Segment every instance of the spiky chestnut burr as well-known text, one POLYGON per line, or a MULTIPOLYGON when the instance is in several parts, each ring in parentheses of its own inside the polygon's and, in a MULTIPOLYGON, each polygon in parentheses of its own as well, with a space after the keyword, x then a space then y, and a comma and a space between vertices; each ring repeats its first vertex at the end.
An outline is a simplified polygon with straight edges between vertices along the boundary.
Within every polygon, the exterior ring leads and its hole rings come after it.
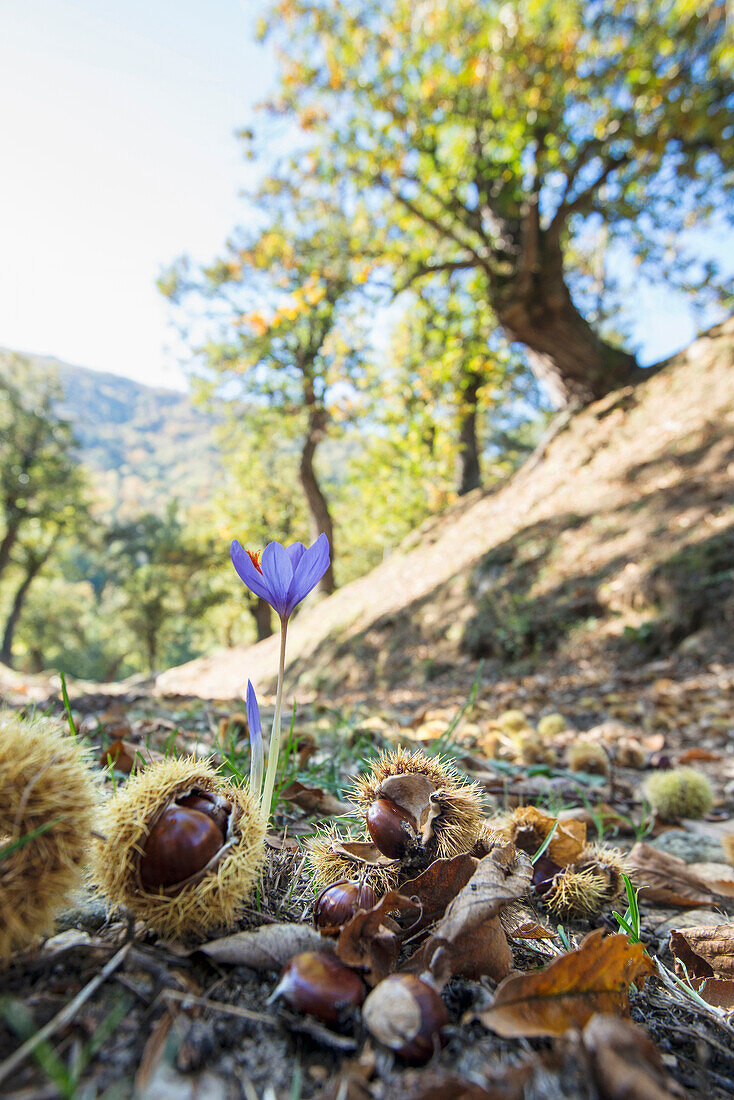
POLYGON ((623 876, 626 872, 623 853, 617 849, 595 844, 585 847, 577 862, 559 872, 543 894, 543 899, 549 910, 559 917, 567 919, 586 918, 600 914, 604 908, 624 894, 624 881, 623 876))
POLYGON ((705 774, 691 767, 682 767, 664 772, 658 772, 650 776, 644 786, 643 791, 658 817, 665 821, 675 821, 685 817, 694 819, 704 817, 712 807, 714 800, 713 788, 705 774))
POLYGON ((427 859, 446 858, 470 851, 481 832, 483 818, 480 787, 464 778, 447 762, 438 757, 427 757, 422 752, 399 749, 382 754, 367 774, 357 779, 353 787, 352 800, 363 810, 372 840, 388 858, 404 859, 414 853, 427 859), (395 843, 398 827, 404 836, 402 846, 395 843))
POLYGON ((603 746, 597 742, 579 741, 569 747, 566 758, 569 769, 575 772, 582 772, 606 776, 609 772, 609 758, 603 746))
POLYGON ((357 841, 350 837, 341 835, 336 829, 331 828, 318 832, 308 841, 306 853, 309 867, 314 880, 319 885, 324 887, 348 879, 357 879, 373 890, 378 898, 398 885, 399 865, 383 856, 367 840, 357 841))
POLYGON ((82 745, 60 729, 54 720, 43 717, 21 718, 15 713, 0 714, 0 958, 8 957, 12 950, 29 944, 53 929, 53 919, 79 884, 89 849, 98 791, 91 763, 82 745), (34 833, 30 840, 19 847, 15 844, 34 833))
POLYGON ((135 776, 104 806, 97 829, 103 838, 94 844, 92 874, 99 893, 114 907, 125 908, 163 936, 202 935, 216 928, 231 926, 240 915, 253 889, 265 854, 264 841, 266 825, 257 800, 246 787, 235 786, 221 777, 208 761, 191 757, 161 761, 135 776))

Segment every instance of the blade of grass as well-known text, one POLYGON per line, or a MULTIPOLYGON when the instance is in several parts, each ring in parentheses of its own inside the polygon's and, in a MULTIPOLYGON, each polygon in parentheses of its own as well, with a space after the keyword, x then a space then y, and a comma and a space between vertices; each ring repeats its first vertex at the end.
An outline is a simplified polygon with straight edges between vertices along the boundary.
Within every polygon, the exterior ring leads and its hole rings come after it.
POLYGON ((61 688, 63 701, 69 727, 72 736, 77 738, 77 729, 73 718, 70 701, 66 685, 66 680, 63 671, 60 675, 61 688))

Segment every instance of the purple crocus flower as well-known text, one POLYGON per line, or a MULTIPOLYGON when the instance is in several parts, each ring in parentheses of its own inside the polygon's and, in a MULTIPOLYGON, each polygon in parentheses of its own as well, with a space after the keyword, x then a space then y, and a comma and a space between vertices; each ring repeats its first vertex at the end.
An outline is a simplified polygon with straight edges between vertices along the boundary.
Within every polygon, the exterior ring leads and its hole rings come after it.
POLYGON ((259 708, 255 692, 252 683, 248 680, 246 696, 246 709, 249 733, 251 754, 250 775, 250 789, 259 796, 263 778, 264 768, 264 751, 261 722, 259 708))
POLYGON ((288 619, 297 605, 312 591, 328 568, 330 563, 328 537, 323 532, 308 549, 300 541, 285 547, 277 542, 271 542, 265 548, 261 555, 244 550, 237 540, 231 542, 231 558, 236 571, 242 581, 254 594, 268 602, 284 622, 288 619))

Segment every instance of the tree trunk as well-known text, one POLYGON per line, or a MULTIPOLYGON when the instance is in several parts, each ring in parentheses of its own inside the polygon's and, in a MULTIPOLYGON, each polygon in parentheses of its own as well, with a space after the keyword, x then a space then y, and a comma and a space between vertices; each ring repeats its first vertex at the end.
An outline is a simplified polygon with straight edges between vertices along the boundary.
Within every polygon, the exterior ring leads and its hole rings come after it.
POLYGON ((0 544, 0 576, 9 563, 11 552, 17 539, 19 532, 19 523, 15 523, 9 526, 0 544))
POLYGON ((316 448, 324 435, 327 418, 326 412, 318 406, 310 406, 308 412, 308 424, 301 455, 300 466, 300 480, 306 499, 309 512, 312 542, 323 532, 328 538, 331 554, 331 563, 319 584, 319 589, 327 594, 334 593, 335 583, 333 566, 335 554, 333 535, 333 525, 327 502, 318 482, 313 465, 316 448))
POLYGON ((599 338, 575 307, 565 280, 562 252, 558 235, 540 230, 534 209, 526 215, 519 265, 516 274, 497 290, 493 304, 499 320, 508 337, 526 345, 531 368, 558 408, 573 401, 585 405, 637 379, 639 369, 633 356, 609 345, 599 338))
POLYGON ((12 648, 15 632, 28 591, 34 579, 40 570, 43 563, 43 559, 30 564, 23 579, 16 592, 6 621, 0 653, 0 660, 12 668, 12 648))
POLYGON ((253 617, 255 621, 257 633, 257 640, 260 641, 272 635, 273 631, 272 626, 272 612, 269 604, 261 598, 257 598, 257 600, 251 609, 253 617))
POLYGON ((459 419, 459 448, 458 495, 464 495, 481 486, 481 478, 477 424, 477 397, 481 382, 479 375, 473 371, 466 374, 463 388, 459 394, 460 404, 459 419))

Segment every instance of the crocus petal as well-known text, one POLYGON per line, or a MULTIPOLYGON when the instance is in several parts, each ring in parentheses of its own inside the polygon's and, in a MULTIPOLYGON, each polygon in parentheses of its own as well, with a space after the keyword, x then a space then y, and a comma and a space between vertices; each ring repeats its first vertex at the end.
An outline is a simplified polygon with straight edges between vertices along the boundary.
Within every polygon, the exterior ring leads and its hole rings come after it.
POLYGON ((258 572, 249 556, 237 540, 233 540, 230 549, 232 562, 238 575, 245 585, 257 596, 271 603, 271 592, 264 576, 258 572))
POLYGON ((294 571, 295 572, 297 566, 300 561, 303 554, 306 550, 305 545, 301 542, 296 542, 289 545, 286 549, 294 571))
POLYGON ((252 683, 248 680, 246 696, 246 706, 251 752, 250 781, 250 789, 259 796, 264 770, 264 750, 260 715, 258 703, 252 683))
POLYGON ((290 586, 293 580, 293 568, 289 557, 285 549, 280 543, 271 542, 264 549, 261 562, 264 577, 270 594, 269 601, 279 615, 287 614, 287 606, 290 586))
POLYGON ((329 543, 326 535, 322 533, 314 543, 305 552, 301 557, 295 571, 286 609, 286 614, 290 614, 298 603, 316 586, 328 568, 330 563, 329 543))

